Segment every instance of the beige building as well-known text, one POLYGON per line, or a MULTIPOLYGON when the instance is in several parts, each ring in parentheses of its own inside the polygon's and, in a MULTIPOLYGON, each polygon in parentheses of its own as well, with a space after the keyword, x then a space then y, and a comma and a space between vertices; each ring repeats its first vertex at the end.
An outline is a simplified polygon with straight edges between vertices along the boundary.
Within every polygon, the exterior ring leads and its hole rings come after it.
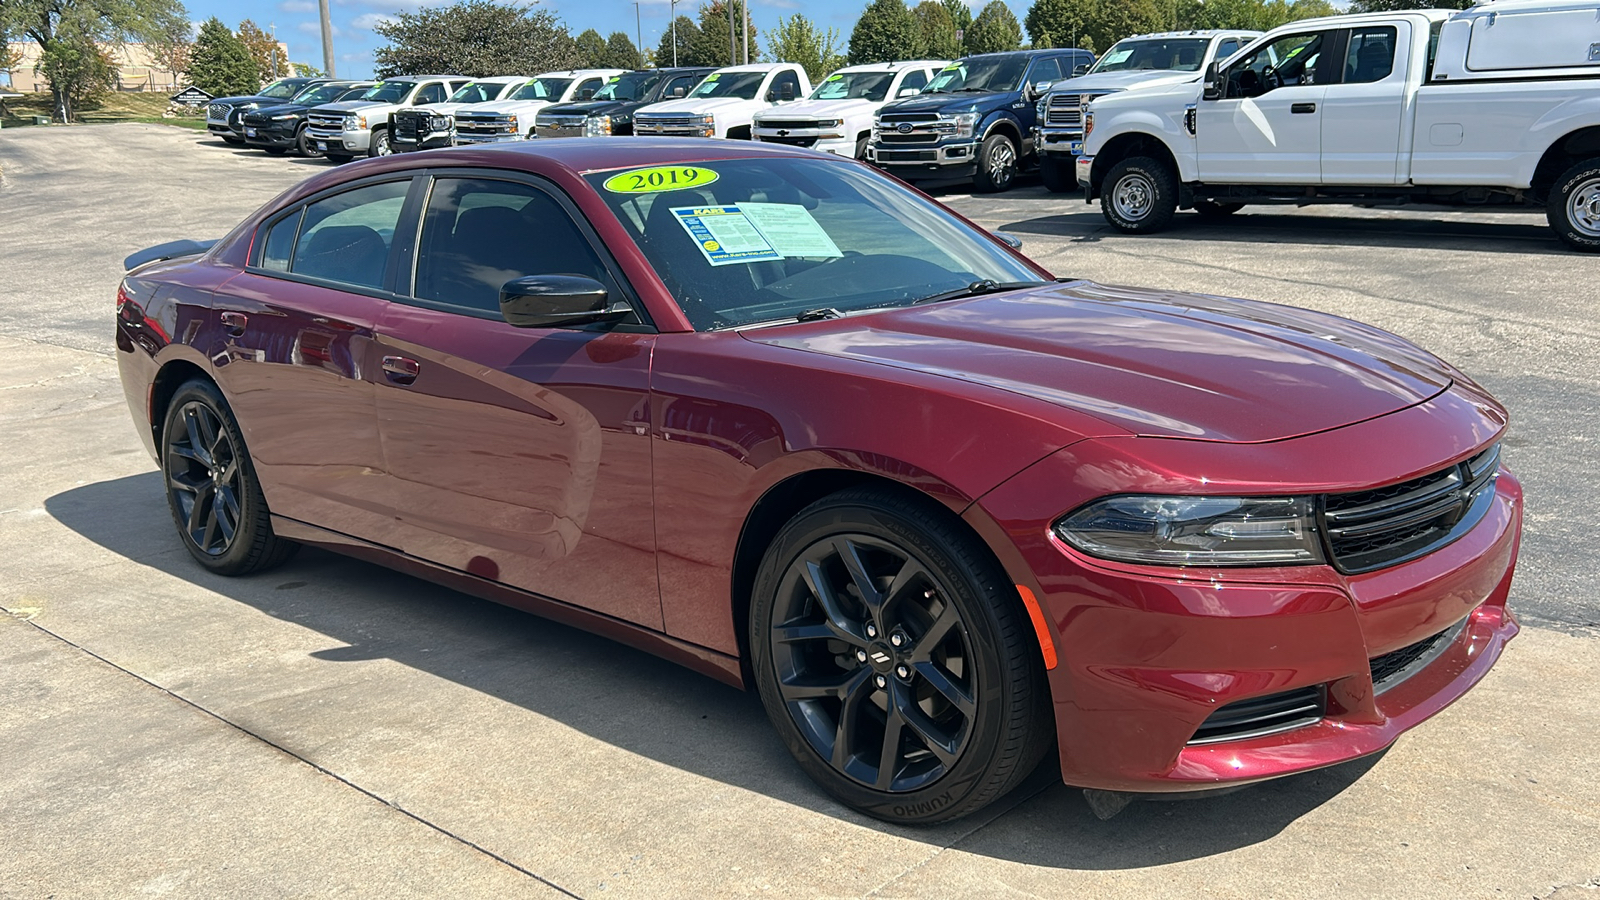
MULTIPOLYGON (((159 65, 142 43, 127 43, 119 45, 107 45, 105 48, 117 65, 119 73, 118 90, 136 92, 142 91, 174 93, 186 86, 181 77, 159 65)), ((38 44, 33 42, 23 42, 10 45, 21 57, 16 66, 8 72, 12 90, 25 93, 48 91, 48 85, 45 79, 34 71, 41 53, 38 44)), ((287 58, 287 46, 280 42, 279 46, 287 58)))

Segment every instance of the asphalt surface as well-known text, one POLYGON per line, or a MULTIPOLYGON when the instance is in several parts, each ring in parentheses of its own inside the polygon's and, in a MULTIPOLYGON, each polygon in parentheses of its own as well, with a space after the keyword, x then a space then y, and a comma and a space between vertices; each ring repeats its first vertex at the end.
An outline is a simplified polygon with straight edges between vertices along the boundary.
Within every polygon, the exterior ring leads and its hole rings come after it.
POLYGON ((1026 251, 1061 275, 1264 299, 1327 310, 1389 328, 1455 361, 1504 400, 1514 415, 1507 457, 1528 488, 1528 526, 1512 603, 1528 627, 1477 690, 1376 758, 1199 802, 1137 804, 1106 824, 1047 772, 982 816, 928 830, 891 827, 831 804, 797 771, 752 697, 600 639, 335 555, 307 551, 283 568, 246 579, 211 578, 189 560, 174 537, 153 465, 138 445, 117 380, 109 324, 124 255, 167 239, 219 237, 248 212, 325 164, 272 158, 162 125, 7 130, 0 137, 0 601, 0 744, 8 775, 0 781, 0 896, 672 896, 1523 897, 1600 900, 1600 695, 1600 604, 1592 588, 1597 422, 1596 258, 1566 252, 1531 213, 1265 208, 1213 226, 1187 217, 1167 235, 1135 239, 1110 233, 1096 210, 1030 186, 1000 197, 944 196, 973 219, 1023 236, 1026 251))

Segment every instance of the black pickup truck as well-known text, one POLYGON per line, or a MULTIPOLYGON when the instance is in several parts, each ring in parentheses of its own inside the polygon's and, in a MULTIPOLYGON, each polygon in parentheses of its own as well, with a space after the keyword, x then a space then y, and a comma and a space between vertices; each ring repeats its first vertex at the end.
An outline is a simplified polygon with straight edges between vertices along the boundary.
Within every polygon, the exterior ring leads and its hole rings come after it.
POLYGON ((649 104, 685 97, 715 68, 711 67, 679 67, 635 71, 612 77, 590 100, 549 106, 537 113, 535 131, 538 138, 628 135, 633 133, 632 113, 649 104))
POLYGON ((357 98, 375 83, 370 81, 330 81, 305 89, 290 102, 282 105, 262 107, 244 113, 241 118, 244 143, 273 155, 283 155, 291 150, 306 158, 317 158, 323 155, 308 138, 305 132, 309 109, 328 103, 357 98))

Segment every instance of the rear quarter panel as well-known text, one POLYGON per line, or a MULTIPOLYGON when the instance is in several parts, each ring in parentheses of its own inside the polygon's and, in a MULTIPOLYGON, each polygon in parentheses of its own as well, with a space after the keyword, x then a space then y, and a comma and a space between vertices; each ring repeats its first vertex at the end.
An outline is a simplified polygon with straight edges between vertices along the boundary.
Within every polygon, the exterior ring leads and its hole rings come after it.
POLYGON ((1417 90, 1412 170, 1412 182, 1421 185, 1475 185, 1528 188, 1544 151, 1565 136, 1581 128, 1600 124, 1600 78, 1575 80, 1437 83, 1425 84, 1417 90))

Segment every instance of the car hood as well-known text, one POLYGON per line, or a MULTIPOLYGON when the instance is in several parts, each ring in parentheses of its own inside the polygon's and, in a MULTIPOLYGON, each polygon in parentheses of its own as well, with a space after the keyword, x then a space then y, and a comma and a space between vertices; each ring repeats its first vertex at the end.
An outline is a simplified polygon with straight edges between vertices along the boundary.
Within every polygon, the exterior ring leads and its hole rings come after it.
POLYGON ((989 108, 1009 97, 1015 96, 1015 91, 990 93, 971 92, 932 94, 923 94, 893 102, 880 109, 879 113, 929 113, 974 111, 980 108, 989 108))
POLYGON ((256 117, 268 117, 292 113, 297 114, 302 114, 312 107, 302 104, 288 103, 279 105, 262 107, 252 110, 248 115, 256 117))
POLYGON ((1435 357, 1397 337, 1343 318, 1273 304, 1076 282, 867 315, 741 332, 750 341, 937 375, 1057 404, 1137 435, 1235 442, 1272 441, 1340 427, 1416 405, 1450 387, 1452 374, 1435 357))
POLYGON ((820 118, 838 118, 856 114, 869 114, 878 108, 882 103, 858 98, 856 99, 822 100, 803 100, 781 105, 761 114, 774 118, 786 118, 812 116, 820 118))
MULTIPOLYGON (((686 98, 656 103, 638 110, 635 114, 676 114, 695 115, 714 114, 720 111, 737 109, 758 104, 757 100, 747 100, 734 97, 716 97, 712 98, 686 98)), ((790 108, 788 104, 781 107, 773 107, 785 109, 790 108)))
POLYGON ((1198 79, 1202 73, 1180 70, 1131 70, 1080 76, 1059 81, 1050 86, 1052 91, 1061 90, 1080 92, 1103 90, 1124 90, 1137 87, 1146 87, 1185 82, 1198 79))
POLYGON ((555 102, 551 100, 517 100, 504 99, 496 101, 469 105, 462 109, 459 113, 485 113, 491 115, 498 115, 510 113, 523 113, 531 109, 541 111, 555 102))
POLYGON ((342 112, 357 111, 380 106, 391 106, 395 104, 372 101, 353 100, 336 102, 320 105, 313 108, 318 111, 342 112))
POLYGON ((578 115, 589 117, 609 114, 613 115, 626 112, 628 107, 640 105, 640 101, 601 100, 556 104, 540 111, 547 114, 578 115))
POLYGON ((262 103, 279 104, 283 102, 283 98, 276 98, 257 95, 222 97, 210 99, 207 104, 217 103, 235 106, 251 103, 262 103))

